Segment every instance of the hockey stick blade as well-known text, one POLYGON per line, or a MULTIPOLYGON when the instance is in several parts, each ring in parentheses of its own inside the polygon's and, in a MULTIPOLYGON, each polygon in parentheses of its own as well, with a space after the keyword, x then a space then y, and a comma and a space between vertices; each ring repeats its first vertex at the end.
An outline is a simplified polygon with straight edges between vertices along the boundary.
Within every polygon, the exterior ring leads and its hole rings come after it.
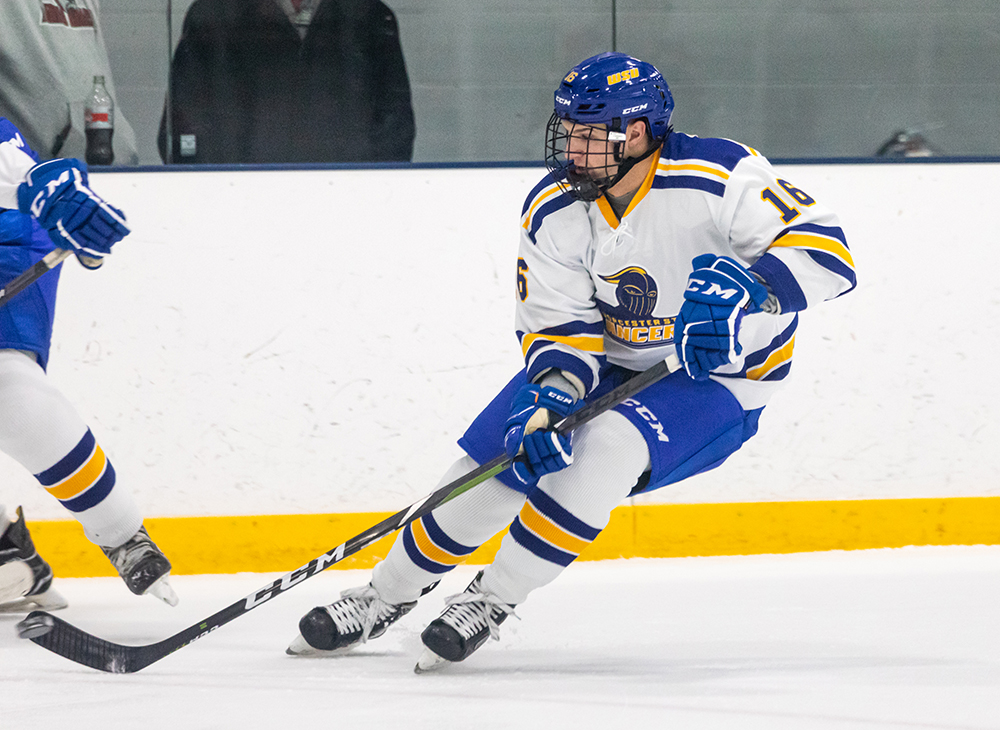
POLYGON ((0 290, 0 306, 6 305, 11 299, 36 281, 43 275, 60 264, 73 253, 67 249, 57 249, 49 253, 42 259, 16 277, 0 290))
MULTIPOLYGON (((80 664, 108 673, 135 673, 189 644, 392 533, 509 467, 514 460, 503 454, 441 487, 423 499, 398 512, 297 569, 290 572, 198 623, 157 643, 138 646, 121 645, 98 638, 45 611, 32 611, 17 627, 19 635, 50 651, 80 664)), ((556 429, 564 433, 575 429, 681 367, 676 356, 672 355, 602 396, 587 404, 557 424, 556 429)))

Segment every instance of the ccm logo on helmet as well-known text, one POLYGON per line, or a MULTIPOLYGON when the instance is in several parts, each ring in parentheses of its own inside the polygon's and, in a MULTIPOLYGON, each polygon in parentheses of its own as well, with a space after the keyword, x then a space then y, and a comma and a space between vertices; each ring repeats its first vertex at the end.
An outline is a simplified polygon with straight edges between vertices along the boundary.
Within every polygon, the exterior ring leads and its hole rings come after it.
POLYGON ((628 115, 642 110, 648 107, 648 103, 644 103, 644 104, 637 106, 629 108, 624 109, 622 113, 624 115, 628 115))
POLYGON ((569 105, 571 104, 570 100, 561 97, 555 96, 557 103, 564 105, 569 105))

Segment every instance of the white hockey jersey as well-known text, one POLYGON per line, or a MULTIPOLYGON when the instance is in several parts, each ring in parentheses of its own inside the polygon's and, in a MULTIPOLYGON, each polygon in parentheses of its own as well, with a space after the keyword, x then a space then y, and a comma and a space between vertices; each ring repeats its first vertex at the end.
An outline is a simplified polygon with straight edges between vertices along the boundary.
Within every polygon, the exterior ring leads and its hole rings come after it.
POLYGON ((791 365, 799 310, 849 292, 856 284, 853 260, 836 216, 809 195, 778 176, 767 160, 754 150, 731 140, 703 138, 672 132, 620 221, 604 196, 592 204, 574 200, 548 175, 529 193, 522 212, 516 326, 530 381, 554 367, 575 375, 589 392, 597 385, 604 362, 642 371, 673 352, 673 327, 695 256, 706 253, 735 258, 764 280, 771 294, 766 311, 744 317, 739 337, 743 350, 738 362, 715 369, 710 377, 731 390, 746 411, 762 407, 787 375, 791 365))
POLYGON ((18 210, 17 191, 18 187, 24 180, 28 172, 37 162, 32 152, 25 142, 18 129, 9 121, 0 116, 0 209, 8 208, 18 210))

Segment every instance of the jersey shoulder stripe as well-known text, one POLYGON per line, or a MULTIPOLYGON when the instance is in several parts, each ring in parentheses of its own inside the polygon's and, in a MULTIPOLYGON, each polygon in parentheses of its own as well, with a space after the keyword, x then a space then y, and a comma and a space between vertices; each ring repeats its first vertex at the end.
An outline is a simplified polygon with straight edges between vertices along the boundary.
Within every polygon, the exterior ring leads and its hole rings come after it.
POLYGON ((658 175, 651 186, 656 189, 690 189, 699 190, 720 197, 724 196, 726 185, 722 182, 694 175, 658 175))
POLYGON ((537 243, 535 236, 545 216, 568 206, 575 202, 571 196, 563 191, 558 181, 551 174, 547 174, 532 190, 528 195, 522 209, 521 225, 533 243, 537 243))
POLYGON ((542 192, 547 190, 557 183, 565 177, 564 173, 555 178, 551 172, 545 175, 531 190, 528 194, 524 202, 522 209, 522 217, 529 211, 535 201, 542 192))
POLYGON ((720 197, 724 196, 730 174, 738 161, 749 154, 746 148, 727 140, 706 139, 674 133, 669 144, 665 147, 657 164, 653 188, 664 189, 670 188, 699 190, 720 197))
POLYGON ((540 203, 526 219, 522 225, 532 242, 537 244, 536 235, 544 220, 547 216, 570 206, 577 202, 568 195, 564 193, 558 195, 553 195, 544 201, 540 203))
POLYGON ((702 138, 673 131, 669 136, 660 163, 685 161, 690 164, 705 163, 731 173, 740 161, 749 156, 761 156, 755 150, 738 142, 721 138, 702 138))

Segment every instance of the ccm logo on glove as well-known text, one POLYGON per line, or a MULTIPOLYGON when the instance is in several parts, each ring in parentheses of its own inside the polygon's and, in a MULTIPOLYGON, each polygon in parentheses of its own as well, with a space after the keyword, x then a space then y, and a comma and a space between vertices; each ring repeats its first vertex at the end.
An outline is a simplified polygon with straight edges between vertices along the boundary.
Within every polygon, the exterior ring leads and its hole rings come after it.
POLYGON ((695 278, 692 276, 689 280, 689 285, 686 291, 691 292, 697 292, 709 297, 717 297, 726 300, 741 296, 742 290, 734 288, 724 289, 716 282, 710 282, 695 278))
POLYGON ((516 460, 511 468, 515 477, 525 486, 534 486, 540 477, 567 467, 572 463, 572 434, 564 435, 549 429, 553 422, 564 418, 577 408, 577 404, 569 394, 555 388, 526 384, 517 391, 511 404, 511 414, 508 418, 505 429, 504 444, 507 454, 513 458, 523 453, 523 460, 516 460))

